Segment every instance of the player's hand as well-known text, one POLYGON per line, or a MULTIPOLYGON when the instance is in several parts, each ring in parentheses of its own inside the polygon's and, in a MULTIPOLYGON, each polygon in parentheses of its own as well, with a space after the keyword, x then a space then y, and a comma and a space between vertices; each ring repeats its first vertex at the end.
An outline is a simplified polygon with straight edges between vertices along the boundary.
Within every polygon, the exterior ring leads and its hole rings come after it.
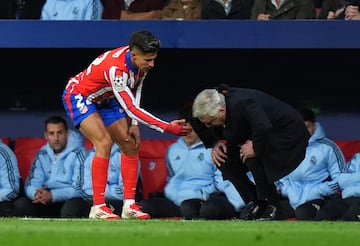
POLYGON ((135 142, 135 146, 137 150, 139 150, 141 138, 140 135, 140 131, 139 126, 135 125, 131 125, 129 128, 129 135, 133 138, 135 142))
POLYGON ((170 122, 168 126, 166 127, 165 132, 180 136, 185 136, 189 133, 191 132, 192 128, 189 124, 185 124, 187 120, 183 119, 178 119, 180 120, 175 120, 170 122))

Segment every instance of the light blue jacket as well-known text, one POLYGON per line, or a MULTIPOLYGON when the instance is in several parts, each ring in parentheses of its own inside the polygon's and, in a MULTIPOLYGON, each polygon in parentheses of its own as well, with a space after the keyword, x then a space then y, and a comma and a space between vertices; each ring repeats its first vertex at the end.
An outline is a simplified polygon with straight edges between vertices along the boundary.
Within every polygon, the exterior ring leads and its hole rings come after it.
MULTIPOLYGON (((106 200, 123 200, 123 183, 121 173, 121 151, 117 144, 113 144, 111 151, 111 155, 108 170, 108 176, 106 188, 105 195, 106 200)), ((84 166, 85 167, 84 174, 84 182, 82 188, 82 194, 83 198, 88 200, 92 199, 93 194, 92 185, 92 177, 91 172, 92 160, 95 154, 95 149, 91 150, 89 155, 85 161, 84 166)), ((140 172, 140 161, 139 163, 139 174, 140 172)))
POLYGON ((348 163, 348 168, 347 172, 341 173, 341 175, 337 179, 340 186, 341 190, 342 197, 343 199, 351 197, 360 197, 360 153, 356 153, 348 163))
POLYGON ((224 181, 221 173, 211 159, 211 153, 212 149, 206 148, 202 142, 194 145, 189 148, 185 143, 184 139, 181 136, 176 142, 169 146, 166 155, 166 161, 168 172, 167 183, 164 189, 165 196, 179 206, 184 200, 193 199, 200 199, 206 201, 212 193, 219 191, 224 192, 227 198, 238 212, 245 204, 241 197, 231 182, 227 180, 224 181))
POLYGON ((53 150, 47 142, 35 155, 35 157, 31 166, 30 173, 25 184, 25 190, 26 194, 30 199, 34 199, 34 197, 36 190, 44 186, 48 188, 51 192, 53 202, 61 202, 76 197, 81 197, 81 182, 83 179, 83 164, 88 154, 88 152, 84 145, 83 137, 77 132, 70 130, 70 132, 66 148, 55 157, 53 150))
POLYGON ((325 137, 325 133, 320 123, 316 122, 316 129, 314 133, 310 138, 305 157, 301 163, 293 172, 276 182, 275 183, 283 196, 288 198, 291 206, 295 209, 300 205, 315 199, 322 199, 327 196, 333 195, 337 191, 339 191, 339 185, 337 179, 342 171, 346 169, 346 161, 339 147, 331 140, 325 137))
POLYGON ((41 20, 101 20, 102 18, 103 6, 100 0, 47 0, 42 9, 41 16, 41 20))
POLYGON ((18 163, 15 155, 13 151, 4 143, 0 139, 0 201, 10 201, 15 199, 19 195, 20 183, 20 176, 18 167, 18 163))

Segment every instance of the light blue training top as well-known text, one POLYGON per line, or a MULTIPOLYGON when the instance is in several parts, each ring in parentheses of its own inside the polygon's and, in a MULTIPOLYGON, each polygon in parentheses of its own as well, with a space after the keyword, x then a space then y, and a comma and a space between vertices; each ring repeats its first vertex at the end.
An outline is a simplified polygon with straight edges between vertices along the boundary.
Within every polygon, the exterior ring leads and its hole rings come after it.
POLYGON ((307 146, 305 158, 295 170, 275 183, 277 187, 281 192, 283 196, 288 198, 291 206, 295 209, 300 205, 312 200, 319 199, 324 199, 324 197, 332 195, 340 189, 337 179, 341 173, 346 169, 346 162, 343 154, 338 146, 331 140, 326 137, 323 129, 319 122, 316 122, 316 129, 313 135, 310 137, 308 146, 307 146))
POLYGON ((20 177, 17 159, 13 151, 4 143, 0 140, 0 202, 5 201, 10 201, 14 199, 19 195, 20 185, 20 177))
POLYGON ((78 133, 69 129, 70 132, 66 147, 62 152, 56 155, 50 145, 47 142, 36 154, 30 169, 30 173, 25 184, 25 190, 26 194, 30 199, 34 199, 34 197, 36 190, 44 186, 48 188, 51 192, 53 202, 61 202, 76 197, 81 197, 81 180, 83 180, 83 164, 88 154, 88 152, 84 145, 84 138, 78 133))
POLYGON ((100 0, 47 0, 42 9, 41 16, 40 20, 101 20, 102 18, 103 6, 100 0))
POLYGON ((168 170, 167 184, 165 186, 164 190, 165 196, 179 206, 182 201, 189 199, 200 199, 206 201, 212 193, 219 191, 224 192, 230 203, 234 206, 235 210, 239 211, 245 204, 241 197, 231 182, 227 180, 225 182, 220 171, 213 162, 211 158, 211 153, 212 149, 206 148, 202 142, 196 144, 190 147, 187 146, 183 138, 181 136, 176 142, 169 146, 166 155, 166 163, 168 170))

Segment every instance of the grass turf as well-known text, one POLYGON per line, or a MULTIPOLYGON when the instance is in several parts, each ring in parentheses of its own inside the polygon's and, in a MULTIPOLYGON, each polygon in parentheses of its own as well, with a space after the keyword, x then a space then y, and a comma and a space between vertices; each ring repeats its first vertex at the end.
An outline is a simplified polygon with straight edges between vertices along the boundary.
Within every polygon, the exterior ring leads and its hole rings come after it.
POLYGON ((293 221, 271 221, 267 222, 261 221, 194 221, 172 220, 131 220, 103 221, 80 219, 67 220, 57 219, 37 219, 4 218, 0 220, 0 246, 33 245, 39 246, 72 245, 88 246, 93 245, 115 245, 119 246, 150 245, 182 246, 215 245, 260 245, 289 246, 300 245, 304 246, 359 245, 360 239, 360 222, 315 222, 293 221))

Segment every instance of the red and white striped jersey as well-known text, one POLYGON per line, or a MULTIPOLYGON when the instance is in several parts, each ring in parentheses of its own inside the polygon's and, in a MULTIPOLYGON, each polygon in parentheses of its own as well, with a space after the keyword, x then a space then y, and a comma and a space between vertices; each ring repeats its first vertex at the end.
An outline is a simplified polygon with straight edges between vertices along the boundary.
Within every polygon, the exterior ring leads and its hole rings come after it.
POLYGON ((168 126, 168 123, 152 115, 140 107, 140 103, 143 83, 147 73, 139 71, 133 67, 130 58, 130 53, 129 46, 123 46, 106 52, 97 57, 86 69, 75 76, 70 78, 65 90, 69 93, 87 97, 87 104, 95 103, 99 105, 105 104, 111 99, 115 97, 121 106, 132 120, 132 124, 136 124, 139 122, 161 132, 168 126))

